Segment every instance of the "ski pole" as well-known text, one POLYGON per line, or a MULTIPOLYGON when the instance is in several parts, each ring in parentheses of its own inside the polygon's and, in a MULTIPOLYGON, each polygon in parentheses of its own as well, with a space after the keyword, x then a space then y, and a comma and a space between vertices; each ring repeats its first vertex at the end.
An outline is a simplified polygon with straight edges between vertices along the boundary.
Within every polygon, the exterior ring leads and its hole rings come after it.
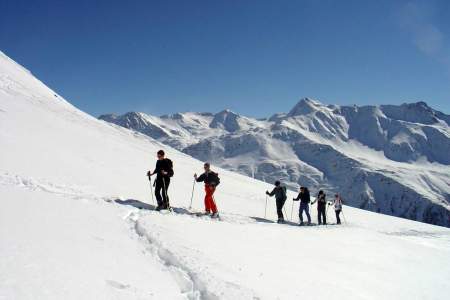
POLYGON ((191 197, 190 201, 189 210, 192 209, 192 204, 194 192, 195 186, 195 182, 196 182, 195 178, 194 178, 192 190, 191 197))
POLYGON ((328 214, 327 216, 328 208, 331 206, 327 203, 326 211, 325 218, 325 224, 327 228, 327 224, 328 214))
POLYGON ((347 224, 346 219, 344 213, 343 214, 343 209, 341 209, 341 211, 345 224, 346 226, 347 224))
POLYGON ((291 211, 291 215, 290 219, 292 222, 293 215, 294 201, 292 201, 291 211))
POLYGON ((312 220, 312 205, 310 201, 308 205, 309 205, 309 213, 312 220))
POLYGON ((268 201, 268 197, 266 194, 265 208, 264 218, 266 218, 267 206, 268 201))
POLYGON ((155 203, 153 192, 153 188, 151 178, 151 176, 148 176, 149 178, 151 192, 151 196, 153 205, 157 205, 155 203))

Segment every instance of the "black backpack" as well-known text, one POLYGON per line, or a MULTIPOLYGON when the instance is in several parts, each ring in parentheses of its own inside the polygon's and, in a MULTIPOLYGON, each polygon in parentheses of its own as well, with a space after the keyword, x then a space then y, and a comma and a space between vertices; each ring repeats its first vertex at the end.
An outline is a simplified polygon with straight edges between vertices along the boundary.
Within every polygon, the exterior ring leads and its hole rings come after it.
POLYGON ((169 177, 173 177, 174 173, 173 167, 173 163, 172 160, 168 159, 166 159, 166 160, 168 167, 168 171, 167 169, 168 175, 169 177))
POLYGON ((283 194, 283 198, 285 202, 287 199, 287 190, 286 186, 282 186, 281 189, 283 194))
POLYGON ((208 175, 210 184, 216 187, 220 184, 220 179, 218 175, 218 173, 212 172, 211 171, 208 175))

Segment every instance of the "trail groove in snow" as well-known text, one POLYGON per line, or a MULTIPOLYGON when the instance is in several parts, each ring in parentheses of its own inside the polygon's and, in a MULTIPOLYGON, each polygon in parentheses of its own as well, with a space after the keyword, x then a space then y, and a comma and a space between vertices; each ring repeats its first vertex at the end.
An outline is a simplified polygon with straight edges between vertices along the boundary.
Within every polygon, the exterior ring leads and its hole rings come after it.
MULTIPOLYGON (((186 257, 179 257, 165 244, 161 238, 162 232, 152 232, 151 229, 140 222, 140 217, 149 216, 145 215, 132 213, 127 216, 134 225, 135 232, 140 236, 146 239, 150 246, 153 253, 155 253, 164 265, 168 268, 175 280, 179 285, 181 292, 190 299, 195 300, 237 299, 261 299, 255 296, 253 292, 244 287, 231 282, 225 282, 218 279, 205 268, 197 269, 191 266, 196 262, 186 257), (214 287, 211 289, 212 283, 214 287)), ((192 215, 191 218, 197 218, 192 215)), ((177 217, 180 215, 176 213, 177 217)))
POLYGON ((54 194, 61 195, 76 199, 87 199, 106 200, 110 197, 103 198, 95 194, 86 192, 78 187, 67 185, 59 184, 48 181, 44 179, 37 179, 29 177, 19 175, 15 174, 14 175, 7 172, 0 172, 0 184, 5 185, 22 187, 22 188, 34 191, 36 190, 54 194))

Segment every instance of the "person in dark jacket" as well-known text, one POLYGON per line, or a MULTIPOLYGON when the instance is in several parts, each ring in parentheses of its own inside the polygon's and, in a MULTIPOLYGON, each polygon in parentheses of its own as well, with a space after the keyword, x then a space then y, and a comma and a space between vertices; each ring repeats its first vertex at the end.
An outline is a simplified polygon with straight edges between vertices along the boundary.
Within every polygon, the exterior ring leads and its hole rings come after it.
POLYGON ((287 191, 286 187, 281 185, 280 181, 277 180, 275 183, 275 187, 274 188, 271 192, 267 191, 266 192, 267 195, 271 197, 275 195, 277 211, 278 219, 278 223, 284 223, 284 218, 282 210, 284 205, 287 198, 287 191))
POLYGON ((217 187, 220 182, 220 180, 217 173, 213 172, 210 168, 210 164, 206 162, 204 165, 205 172, 199 176, 196 174, 194 174, 194 177, 197 182, 204 182, 205 186, 205 213, 209 215, 212 211, 211 217, 213 218, 218 216, 218 212, 216 204, 214 198, 214 193, 217 187))
POLYGON ((294 198, 293 201, 297 201, 300 200, 299 214, 300 224, 298 225, 304 225, 303 218, 303 211, 305 211, 308 221, 307 225, 311 225, 311 219, 309 211, 310 195, 308 188, 304 187, 301 187, 298 195, 297 198, 294 198))
POLYGON ((316 198, 312 203, 313 205, 316 201, 317 202, 318 218, 318 223, 319 225, 324 224, 325 225, 327 224, 326 217, 326 203, 327 205, 326 198, 326 194, 321 190, 320 190, 316 198), (323 219, 323 223, 322 222, 323 219))
POLYGON ((168 194, 168 190, 170 183, 170 178, 174 175, 173 168, 173 164, 171 160, 167 158, 165 158, 165 154, 163 150, 159 150, 157 153, 157 159, 156 166, 153 172, 148 171, 147 176, 151 177, 152 175, 156 174, 156 180, 154 181, 155 193, 158 205, 156 210, 166 209, 170 209, 170 206, 168 194))

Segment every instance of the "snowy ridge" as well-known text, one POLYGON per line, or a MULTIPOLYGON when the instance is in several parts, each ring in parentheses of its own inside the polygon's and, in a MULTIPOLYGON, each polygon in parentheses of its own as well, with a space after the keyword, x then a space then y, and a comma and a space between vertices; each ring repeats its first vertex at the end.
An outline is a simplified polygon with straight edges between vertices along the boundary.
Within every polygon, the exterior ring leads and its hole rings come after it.
MULTIPOLYGON (((213 166, 222 178, 215 197, 223 217, 221 221, 195 216, 185 209, 190 200, 194 172, 201 171, 202 163, 145 135, 96 119, 76 109, 10 60, 0 56, 0 191, 2 206, 0 217, 0 299, 234 299, 412 299, 443 299, 450 288, 450 229, 374 213, 344 206, 345 225, 337 227, 332 211, 328 210, 329 226, 296 227, 298 203, 291 200, 296 194, 289 191, 284 214, 293 221, 282 226, 272 222, 276 218, 273 199, 268 199, 265 219, 265 192, 271 185, 213 166), (173 161, 176 170, 168 193, 176 212, 167 214, 152 211, 149 182, 144 174, 154 166, 154 154, 162 147, 173 161), (327 278, 326 284, 317 278, 327 278)), ((185 126, 193 119, 199 120, 194 130, 203 131, 203 122, 212 121, 213 114, 190 114, 185 120, 185 126)), ((193 210, 202 211, 202 186, 196 185, 194 193, 193 210)), ((293 155, 292 148, 286 147, 282 156, 293 155)), ((264 121, 258 121, 257 128, 264 129, 264 121)), ((316 210, 313 205, 312 216, 316 222, 316 210)), ((225 128, 213 129, 225 133, 225 128)), ((265 151, 272 151, 270 144, 265 151)))
POLYGON ((143 133, 203 161, 210 161, 224 168, 266 181, 281 179, 294 189, 304 184, 314 191, 324 189, 332 193, 340 191, 351 206, 439 225, 450 226, 450 155, 450 137, 449 116, 434 110, 422 102, 401 105, 361 106, 347 106, 325 105, 316 100, 303 98, 286 114, 276 114, 266 120, 257 120, 241 116, 226 109, 216 114, 200 113, 181 113, 161 118, 140 113, 129 113, 122 116, 103 115, 99 118, 143 133), (128 120, 131 114, 136 118, 133 123, 128 120))

